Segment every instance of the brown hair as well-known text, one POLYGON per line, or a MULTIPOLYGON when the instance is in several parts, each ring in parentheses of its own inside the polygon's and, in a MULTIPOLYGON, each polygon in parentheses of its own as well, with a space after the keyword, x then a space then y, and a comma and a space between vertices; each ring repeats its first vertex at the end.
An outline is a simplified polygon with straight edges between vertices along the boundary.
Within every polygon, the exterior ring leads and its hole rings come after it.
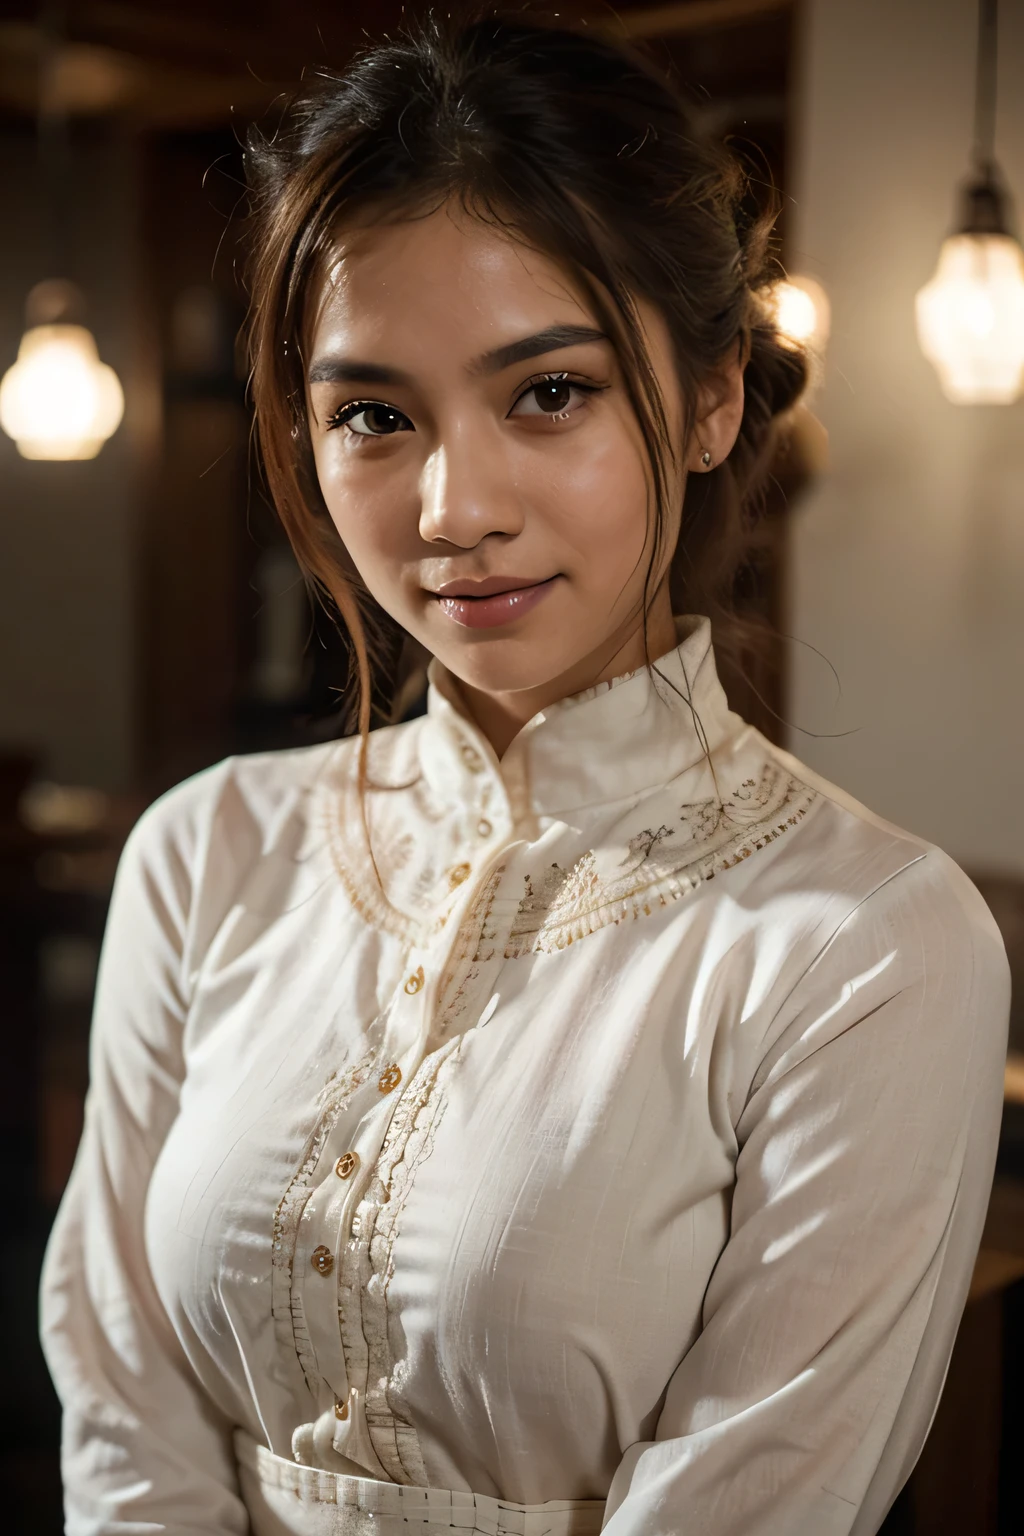
POLYGON ((368 595, 345 552, 319 491, 306 416, 302 336, 306 297, 342 221, 410 214, 450 198, 559 261, 579 285, 615 346, 647 450, 653 485, 653 568, 664 545, 666 466, 675 451, 635 310, 637 296, 654 303, 668 325, 686 409, 684 441, 690 439, 699 382, 737 346, 749 353, 740 436, 727 459, 707 474, 689 477, 670 577, 674 610, 708 614, 717 650, 737 655, 750 632, 731 607, 735 575, 749 549, 757 493, 772 453, 774 424, 806 385, 805 356, 778 336, 763 291, 779 274, 770 248, 778 204, 750 213, 749 179, 733 153, 698 136, 680 94, 652 63, 634 51, 587 32, 492 13, 465 24, 431 19, 419 29, 363 51, 343 74, 321 73, 290 102, 273 134, 251 130, 245 160, 252 193, 251 386, 265 477, 297 559, 317 597, 338 614, 350 638, 358 687, 356 718, 365 742, 373 701, 387 706, 402 632, 368 595))

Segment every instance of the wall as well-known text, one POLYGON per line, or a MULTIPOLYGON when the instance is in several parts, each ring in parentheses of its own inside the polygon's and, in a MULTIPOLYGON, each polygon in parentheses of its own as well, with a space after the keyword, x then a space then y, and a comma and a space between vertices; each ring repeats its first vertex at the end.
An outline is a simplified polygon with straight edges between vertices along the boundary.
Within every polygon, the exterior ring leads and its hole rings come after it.
POLYGON ((4 238, 0 285, 0 372, 13 363, 22 329, 25 293, 41 277, 71 275, 83 284, 101 357, 117 369, 126 391, 126 420, 95 460, 74 464, 23 461, 10 439, 0 432, 0 749, 24 746, 39 753, 43 772, 62 781, 117 789, 129 784, 134 774, 136 621, 136 532, 139 474, 153 391, 144 389, 137 296, 136 157, 129 143, 104 136, 76 146, 69 228, 72 272, 58 274, 45 271, 44 216, 35 147, 31 135, 11 132, 0 138, 0 184, 3 188, 4 238))
MULTIPOLYGON (((819 277, 832 298, 833 325, 824 385, 816 407, 830 434, 830 471, 793 517, 789 721, 789 750, 884 816, 942 845, 969 869, 1024 874, 1024 400, 1011 406, 965 407, 948 404, 916 343, 913 294, 930 276, 952 215, 954 187, 966 168, 971 129, 976 7, 967 0, 807 0, 797 81, 790 267, 819 277)), ((1003 3, 997 151, 1011 187, 1024 204, 1024 7, 1003 3)))

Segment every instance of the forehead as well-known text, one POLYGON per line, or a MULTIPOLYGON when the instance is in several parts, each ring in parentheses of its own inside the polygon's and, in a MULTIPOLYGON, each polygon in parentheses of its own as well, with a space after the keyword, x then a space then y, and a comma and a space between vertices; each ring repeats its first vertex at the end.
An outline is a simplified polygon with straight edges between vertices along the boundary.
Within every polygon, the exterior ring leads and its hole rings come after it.
POLYGON ((331 253, 311 290, 307 325, 312 351, 351 351, 367 356, 386 348, 390 360, 398 361, 397 351, 410 361, 418 353, 436 360, 438 352, 475 357, 510 336, 528 334, 559 322, 595 324, 595 318, 565 272, 555 260, 461 210, 446 205, 424 216, 339 231, 331 253))

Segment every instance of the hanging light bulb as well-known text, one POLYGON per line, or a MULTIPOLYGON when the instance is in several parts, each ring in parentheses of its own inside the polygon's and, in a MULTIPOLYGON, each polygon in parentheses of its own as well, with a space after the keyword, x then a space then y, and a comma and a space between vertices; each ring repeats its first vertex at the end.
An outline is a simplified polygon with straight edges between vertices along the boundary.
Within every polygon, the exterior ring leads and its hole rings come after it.
POLYGON ((32 459, 68 460, 93 458, 121 422, 124 404, 122 389, 114 369, 100 361, 94 337, 86 327, 74 321, 79 297, 70 283, 46 282, 31 290, 28 303, 28 327, 21 341, 17 359, 0 380, 0 427, 15 440, 21 456, 32 459))
POLYGON ((920 349, 936 368, 944 395, 956 403, 1012 403, 1024 389, 1024 252, 1011 230, 1010 200, 1003 187, 994 157, 997 0, 980 0, 975 122, 974 172, 962 191, 960 216, 955 231, 944 241, 934 277, 916 294, 916 318, 920 349))
MULTIPOLYGON (((26 326, 16 361, 0 379, 0 427, 14 439, 22 456, 32 459, 70 460, 94 458, 122 420, 124 401, 121 385, 114 370, 100 361, 94 337, 82 322, 83 297, 74 284, 59 279, 38 283, 27 295, 26 326)), ((62 87, 66 6, 43 3, 39 22, 43 44, 39 64, 38 132, 41 190, 51 271, 68 271, 67 228, 72 176, 66 95, 62 87)))
POLYGON ((827 296, 819 283, 808 277, 791 275, 771 288, 771 308, 775 323, 782 336, 797 346, 808 348, 820 356, 823 352, 828 338, 830 322, 830 308, 827 296))

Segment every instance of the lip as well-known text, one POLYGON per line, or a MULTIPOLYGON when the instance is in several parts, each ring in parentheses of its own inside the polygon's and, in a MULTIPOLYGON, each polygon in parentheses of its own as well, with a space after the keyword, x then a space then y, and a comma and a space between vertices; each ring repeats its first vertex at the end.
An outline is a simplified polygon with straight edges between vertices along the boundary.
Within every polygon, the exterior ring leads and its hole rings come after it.
POLYGON ((521 590, 544 584, 532 577, 494 575, 482 579, 464 578, 445 583, 434 589, 434 595, 442 598, 457 597, 482 598, 513 591, 521 590))
POLYGON ((522 616, 543 600, 558 579, 558 575, 539 581, 508 577, 490 577, 480 581, 462 580, 447 583, 433 594, 446 617, 465 628, 489 628, 501 626, 522 616))

